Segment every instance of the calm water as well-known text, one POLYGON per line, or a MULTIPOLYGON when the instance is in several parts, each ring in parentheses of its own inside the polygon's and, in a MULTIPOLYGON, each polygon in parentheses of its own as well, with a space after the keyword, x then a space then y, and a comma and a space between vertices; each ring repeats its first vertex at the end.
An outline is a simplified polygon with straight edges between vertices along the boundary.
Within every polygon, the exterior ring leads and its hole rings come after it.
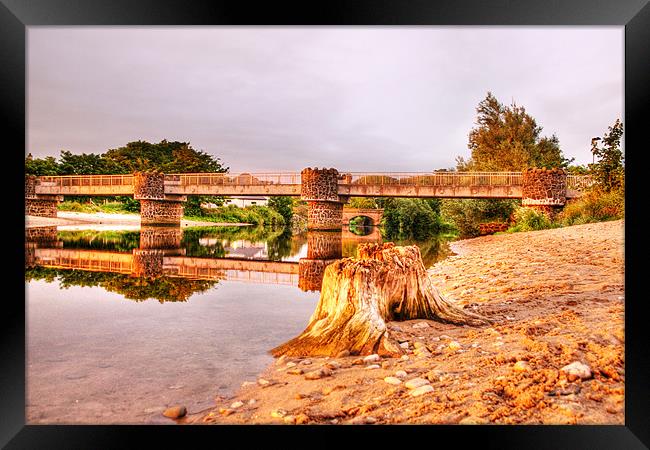
MULTIPOLYGON (((312 269, 323 265, 318 262, 354 255, 359 242, 381 242, 381 235, 376 228, 345 230, 341 233, 312 233, 292 236, 268 230, 243 228, 168 229, 78 230, 71 227, 52 227, 26 231, 27 423, 173 423, 160 414, 169 405, 184 404, 191 414, 213 406, 215 396, 231 397, 244 380, 252 381, 273 360, 267 351, 302 332, 318 301, 322 273, 312 269)), ((444 238, 418 243, 427 267, 450 253, 444 238)))

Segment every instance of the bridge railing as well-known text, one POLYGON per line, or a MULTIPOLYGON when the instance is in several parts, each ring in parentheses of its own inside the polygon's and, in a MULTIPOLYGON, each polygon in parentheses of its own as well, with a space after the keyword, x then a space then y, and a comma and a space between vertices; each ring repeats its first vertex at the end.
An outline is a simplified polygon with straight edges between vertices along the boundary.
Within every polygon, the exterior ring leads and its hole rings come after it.
POLYGON ((579 190, 583 190, 588 188, 592 186, 595 182, 595 181, 591 176, 587 175, 567 175, 567 189, 579 190))
POLYGON ((38 182, 41 184, 48 184, 61 187, 86 186, 114 186, 133 185, 133 175, 129 174, 124 175, 74 175, 52 176, 42 176, 38 177, 38 182))
POLYGON ((266 185, 301 185, 301 177, 300 173, 281 173, 197 173, 169 174, 165 175, 165 182, 182 186, 211 185, 237 186, 266 185))
POLYGON ((347 184, 368 185, 390 185, 421 186, 522 186, 522 172, 440 172, 418 173, 397 172, 383 173, 370 173, 348 172, 341 174, 341 183, 347 184))

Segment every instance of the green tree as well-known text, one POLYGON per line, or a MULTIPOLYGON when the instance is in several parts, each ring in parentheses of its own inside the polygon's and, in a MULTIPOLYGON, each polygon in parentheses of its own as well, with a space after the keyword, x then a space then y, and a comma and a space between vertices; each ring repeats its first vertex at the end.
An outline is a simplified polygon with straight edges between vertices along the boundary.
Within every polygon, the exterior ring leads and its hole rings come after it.
POLYGON ((288 225, 291 224, 291 220, 293 216, 293 201, 291 197, 285 196, 271 196, 268 201, 268 207, 280 214, 284 219, 284 223, 288 225))
POLYGON ((91 153, 89 154, 84 153, 77 155, 73 154, 69 151, 61 151, 60 162, 60 174, 65 175, 83 175, 106 174, 111 173, 111 164, 109 163, 99 155, 91 153))
POLYGON ((457 170, 462 171, 519 171, 529 167, 566 167, 572 160, 566 159, 562 154, 557 136, 541 137, 542 127, 538 126, 534 118, 525 112, 525 108, 514 103, 510 106, 503 106, 492 93, 488 92, 486 98, 480 102, 477 108, 477 126, 470 131, 468 147, 471 151, 471 157, 467 162, 461 157, 457 158, 457 170))
POLYGON ((623 134, 623 124, 618 118, 612 126, 608 127, 609 132, 604 134, 601 140, 604 146, 599 147, 596 140, 593 141, 592 153, 598 158, 598 162, 590 165, 590 172, 594 178, 597 187, 604 192, 608 192, 618 189, 622 189, 624 185, 624 159, 622 151, 620 147, 620 141, 623 134))
POLYGON ((25 173, 29 175, 44 176, 60 175, 60 170, 59 165, 54 157, 49 156, 44 158, 34 158, 30 152, 25 159, 25 173))

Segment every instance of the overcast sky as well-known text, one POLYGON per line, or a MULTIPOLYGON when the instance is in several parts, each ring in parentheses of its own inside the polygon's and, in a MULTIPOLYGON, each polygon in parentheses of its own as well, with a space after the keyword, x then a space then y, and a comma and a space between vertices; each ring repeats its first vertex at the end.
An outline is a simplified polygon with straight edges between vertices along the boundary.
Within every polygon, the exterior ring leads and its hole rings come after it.
POLYGON ((617 118, 623 119, 624 93, 624 27, 602 27, 96 27, 28 27, 28 150, 36 157, 59 156, 60 150, 101 153, 135 140, 158 142, 163 139, 190 142, 193 147, 219 157, 233 171, 292 171, 314 166, 353 171, 426 171, 454 166, 456 156, 469 157, 468 134, 476 121, 476 106, 491 90, 502 103, 523 105, 543 128, 542 135, 557 134, 564 154, 582 165, 591 162, 590 139, 602 135, 617 118))

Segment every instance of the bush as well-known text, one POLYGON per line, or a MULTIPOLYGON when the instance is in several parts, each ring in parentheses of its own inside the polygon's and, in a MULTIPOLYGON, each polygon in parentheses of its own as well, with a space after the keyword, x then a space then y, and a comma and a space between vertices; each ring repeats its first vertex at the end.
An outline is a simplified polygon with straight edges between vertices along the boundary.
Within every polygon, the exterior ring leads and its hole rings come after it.
POLYGON ((614 190, 610 192, 604 192, 597 190, 593 190, 588 192, 581 197, 566 204, 565 209, 558 215, 558 220, 565 226, 620 219, 624 218, 624 194, 623 190, 614 190))
POLYGON ((284 218, 277 212, 265 206, 252 205, 244 208, 240 208, 234 205, 228 205, 228 206, 217 208, 209 212, 203 210, 201 216, 188 214, 186 209, 185 219, 215 222, 232 223, 247 223, 260 226, 283 227, 285 224, 284 218))
POLYGON ((440 233, 450 231, 450 226, 444 222, 440 216, 434 209, 431 202, 421 199, 407 199, 399 198, 384 202, 384 218, 383 220, 385 236, 390 239, 407 239, 412 238, 418 240, 423 240, 440 233))
POLYGON ((443 218, 452 222, 462 237, 473 237, 479 235, 479 224, 486 222, 503 222, 508 221, 513 212, 520 204, 520 200, 514 200, 468 199, 458 200, 444 199, 441 203, 441 213, 443 218))
POLYGON ((518 232, 533 231, 559 227, 559 224, 554 224, 550 218, 544 213, 533 208, 521 207, 514 211, 514 215, 515 225, 511 227, 506 231, 511 232, 518 232))

